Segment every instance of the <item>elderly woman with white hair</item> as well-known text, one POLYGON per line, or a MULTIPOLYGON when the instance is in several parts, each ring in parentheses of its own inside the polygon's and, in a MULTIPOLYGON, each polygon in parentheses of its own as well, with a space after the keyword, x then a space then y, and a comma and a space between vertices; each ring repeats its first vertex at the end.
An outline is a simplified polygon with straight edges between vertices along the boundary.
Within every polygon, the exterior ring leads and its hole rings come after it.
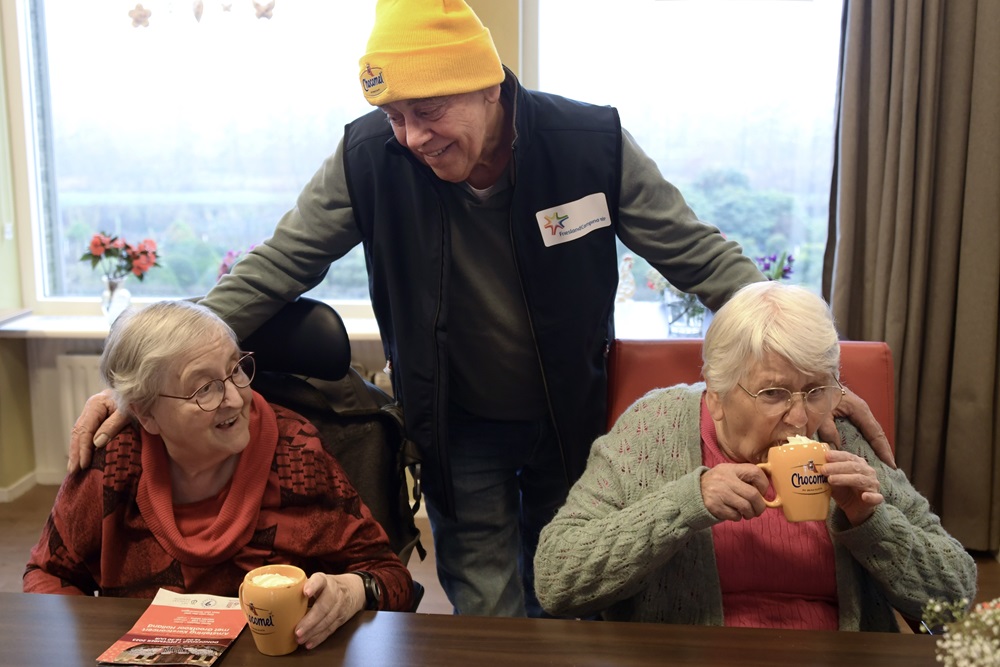
POLYGON ((125 312, 113 325, 101 359, 101 371, 118 405, 135 420, 94 457, 89 467, 65 478, 38 544, 33 548, 23 581, 24 592, 152 598, 160 587, 179 592, 236 596, 245 573, 265 564, 284 563, 301 567, 309 577, 303 590, 312 600, 311 608, 295 629, 299 643, 312 649, 361 609, 409 610, 412 605, 412 579, 338 463, 323 447, 316 428, 297 413, 271 405, 249 387, 254 374, 253 354, 240 350, 234 332, 210 310, 188 301, 168 301, 125 312))
POLYGON ((927 503, 900 472, 884 465, 852 424, 838 419, 841 442, 828 452, 824 472, 833 491, 828 521, 787 522, 780 510, 764 505, 773 495, 768 478, 756 464, 764 460, 768 449, 794 435, 814 436, 821 421, 836 408, 844 391, 839 382, 839 342, 830 311, 822 299, 802 288, 763 281, 743 288, 717 313, 704 337, 703 383, 655 390, 638 400, 592 448, 586 470, 553 521, 543 530, 535 561, 536 592, 543 607, 552 614, 600 615, 609 620, 778 628, 885 631, 898 629, 892 609, 918 619, 928 598, 973 599, 976 583, 975 563, 960 544, 946 533, 927 503))

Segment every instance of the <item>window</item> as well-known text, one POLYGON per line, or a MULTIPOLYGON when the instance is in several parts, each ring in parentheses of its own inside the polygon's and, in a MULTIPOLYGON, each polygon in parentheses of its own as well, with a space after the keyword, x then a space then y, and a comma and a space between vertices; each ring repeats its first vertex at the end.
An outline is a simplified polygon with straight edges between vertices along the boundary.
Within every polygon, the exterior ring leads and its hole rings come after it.
MULTIPOLYGON (((792 280, 819 290, 826 237, 834 141, 834 127, 842 0, 538 0, 538 88, 585 101, 617 106, 624 126, 655 161, 666 179, 677 185, 700 218, 719 227, 726 236, 741 243, 751 258, 789 252, 794 258, 792 280)), ((649 265, 635 260, 636 300, 651 300, 657 297, 647 286, 649 265)))
MULTIPOLYGON (((358 90, 356 66, 370 30, 375 2, 278 1, 271 18, 257 18, 252 2, 206 3, 199 21, 189 1, 149 0, 142 3, 151 10, 147 27, 134 27, 128 12, 134 3, 88 3, 77 0, 20 0, 18 7, 26 7, 36 188, 39 292, 46 299, 94 298, 100 291, 99 275, 79 260, 91 235, 102 229, 135 241, 152 237, 160 246, 163 264, 142 283, 128 285, 138 298, 203 294, 215 283, 222 258, 265 239, 325 158, 333 152, 346 123, 370 109, 358 90)), ((793 280, 818 289, 825 244, 832 156, 842 0, 509 0, 522 8, 526 25, 537 19, 537 57, 534 37, 525 34, 523 70, 537 71, 537 88, 583 100, 617 106, 625 126, 701 217, 741 243, 750 257, 790 252, 795 258, 793 280)), ((314 297, 367 302, 367 277, 360 247, 334 265, 314 297)), ((638 299, 654 300, 644 261, 634 264, 638 299)))
MULTIPOLYGON (((94 296, 100 292, 99 274, 79 260, 93 234, 103 229, 134 242, 151 237, 160 247, 163 265, 129 288, 138 297, 203 295, 216 281, 221 262, 228 251, 239 252, 265 239, 342 136, 344 124, 371 109, 360 94, 356 64, 364 49, 374 16, 374 0, 347 3, 310 0, 277 3, 271 18, 257 16, 252 2, 204 3, 197 19, 191 2, 143 0, 150 12, 147 26, 134 26, 129 11, 136 3, 82 2, 78 0, 34 0, 29 3, 33 83, 42 233, 42 288, 46 297, 94 296)), ((368 300, 367 279, 360 247, 335 265, 314 297, 368 300)))

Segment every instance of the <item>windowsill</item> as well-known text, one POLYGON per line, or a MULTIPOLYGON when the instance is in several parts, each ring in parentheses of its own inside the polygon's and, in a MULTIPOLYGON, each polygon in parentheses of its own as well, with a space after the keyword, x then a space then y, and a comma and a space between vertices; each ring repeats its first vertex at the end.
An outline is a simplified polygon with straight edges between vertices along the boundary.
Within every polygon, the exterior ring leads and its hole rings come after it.
MULTIPOLYGON (((615 303, 615 338, 626 340, 661 340, 674 337, 669 333, 667 316, 662 304, 658 301, 627 301, 615 303)), ((706 312, 705 320, 702 328, 702 337, 708 324, 711 320, 711 313, 706 312)))
MULTIPOLYGON (((104 316, 78 315, 35 315, 27 310, 0 311, 0 337, 40 339, 104 339, 108 333, 108 324, 104 316)), ((617 338, 636 340, 654 340, 670 338, 666 317, 659 302, 629 301, 616 304, 615 321, 617 338)), ((374 318, 362 317, 345 318, 344 323, 351 341, 380 341, 377 323, 374 318)))
POLYGON ((26 309, 5 309, 0 311, 0 326, 10 321, 13 321, 30 313, 30 311, 26 309))
MULTIPOLYGON (((94 339, 103 340, 107 336, 109 329, 108 321, 102 316, 48 315, 34 315, 27 311, 20 311, 12 317, 4 317, 5 313, 0 313, 0 337, 40 339, 94 339)), ((376 321, 369 318, 344 318, 344 324, 352 341, 379 341, 380 337, 376 321)))

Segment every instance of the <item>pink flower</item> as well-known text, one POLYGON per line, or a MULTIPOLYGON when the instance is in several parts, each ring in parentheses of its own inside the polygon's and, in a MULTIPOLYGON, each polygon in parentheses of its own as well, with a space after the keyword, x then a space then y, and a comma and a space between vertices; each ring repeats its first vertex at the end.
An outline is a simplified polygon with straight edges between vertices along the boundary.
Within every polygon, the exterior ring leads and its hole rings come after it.
POLYGON ((101 234, 95 234, 90 241, 90 254, 100 257, 99 256, 103 255, 110 242, 109 238, 101 234))
POLYGON ((140 276, 147 272, 155 264, 155 257, 143 253, 137 255, 132 261, 132 265, 131 270, 134 275, 140 276))
POLYGON ((140 281, 151 268, 159 265, 157 259, 157 243, 151 239, 146 239, 134 247, 122 238, 101 232, 94 235, 90 241, 88 251, 81 256, 79 260, 89 262, 93 269, 100 267, 102 272, 108 280, 118 280, 129 274, 135 275, 140 281))
POLYGON ((256 244, 252 244, 245 250, 240 250, 236 251, 232 250, 227 251, 219 267, 217 274, 217 281, 220 280, 224 276, 230 273, 237 262, 246 253, 252 250, 256 247, 256 244))

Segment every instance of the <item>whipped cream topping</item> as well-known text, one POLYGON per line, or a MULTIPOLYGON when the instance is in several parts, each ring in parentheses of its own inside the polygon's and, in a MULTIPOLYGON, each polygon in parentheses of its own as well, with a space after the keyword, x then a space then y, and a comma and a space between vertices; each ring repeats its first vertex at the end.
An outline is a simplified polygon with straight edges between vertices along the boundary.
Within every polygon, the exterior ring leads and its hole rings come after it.
POLYGON ((253 577, 251 581, 254 585, 265 588, 286 586, 295 583, 295 579, 282 574, 272 573, 258 575, 253 577))

